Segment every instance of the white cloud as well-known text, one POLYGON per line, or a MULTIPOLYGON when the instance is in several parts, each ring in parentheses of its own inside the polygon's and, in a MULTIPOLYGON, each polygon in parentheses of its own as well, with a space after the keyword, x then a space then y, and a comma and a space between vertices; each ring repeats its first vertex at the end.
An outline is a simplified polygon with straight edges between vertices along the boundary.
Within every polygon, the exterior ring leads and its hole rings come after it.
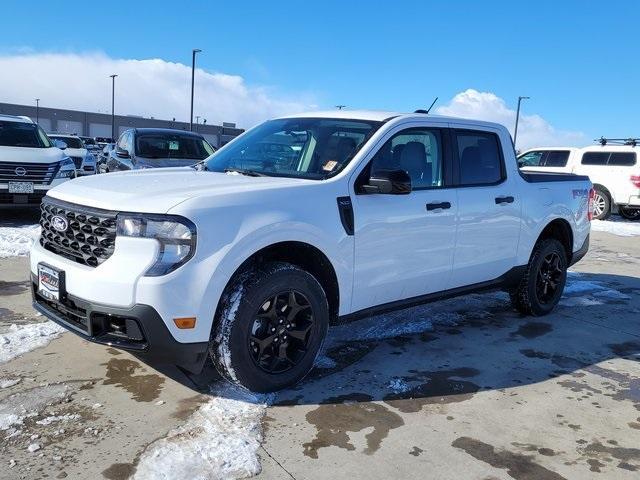
MULTIPOLYGON (((0 55, 0 89, 2 101, 32 105, 35 98, 41 98, 41 106, 46 106, 94 111, 111 112, 111 74, 118 74, 116 81, 116 113, 138 115, 166 119, 189 120, 191 66, 158 59, 137 60, 133 59, 113 59, 101 53, 67 54, 52 53, 19 53, 0 55)), ((234 122, 245 128, 271 117, 313 109, 313 98, 307 95, 282 97, 265 87, 248 86, 242 77, 196 69, 196 96, 194 114, 207 119, 208 123, 234 122)))
MULTIPOLYGON (((513 136, 516 111, 508 107, 505 100, 489 92, 480 92, 474 89, 469 89, 454 96, 449 103, 436 109, 438 114, 490 121, 502 124, 508 127, 513 136)), ((518 130, 517 147, 521 149, 538 146, 582 146, 587 143, 586 135, 579 131, 569 131, 556 129, 540 116, 535 114, 525 114, 521 113, 518 130)))

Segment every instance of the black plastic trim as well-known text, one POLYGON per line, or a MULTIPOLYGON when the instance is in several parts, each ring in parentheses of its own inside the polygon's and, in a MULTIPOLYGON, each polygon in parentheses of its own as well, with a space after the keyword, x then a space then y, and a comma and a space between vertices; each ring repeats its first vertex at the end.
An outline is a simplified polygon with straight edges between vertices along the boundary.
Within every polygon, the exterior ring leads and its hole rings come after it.
POLYGON ((32 296, 34 308, 43 315, 86 340, 95 343, 110 346, 128 351, 147 363, 161 365, 176 365, 194 373, 200 373, 206 360, 208 352, 208 342, 184 343, 178 342, 173 336, 157 311, 149 305, 137 304, 129 308, 114 307, 87 301, 67 293, 67 298, 84 311, 88 320, 88 330, 84 330, 68 321, 61 315, 46 304, 36 292, 37 280, 32 274, 32 296), (95 317, 102 315, 111 315, 126 319, 131 319, 137 322, 142 333, 143 340, 137 341, 116 338, 112 335, 93 334, 92 330, 95 317))
POLYGON ((584 175, 578 175, 570 173, 539 172, 524 171, 520 168, 519 170, 521 177, 526 181, 530 183, 561 182, 576 181, 590 181, 589 177, 584 175))
POLYGON ((580 249, 572 254, 572 257, 569 266, 571 266, 575 264, 583 258, 587 253, 589 248, 590 242, 590 235, 587 235, 587 236, 580 249))
POLYGON ((517 286, 525 272, 527 265, 523 265, 514 267, 507 272, 496 279, 467 286, 451 289, 387 303, 371 307, 348 314, 344 315, 339 318, 339 322, 346 322, 366 317, 382 314, 413 307, 436 301, 442 300, 472 293, 501 289, 508 290, 517 286))
POLYGON ((339 197, 337 199, 338 208, 341 222, 345 231, 347 235, 352 236, 354 235, 354 215, 352 202, 349 196, 339 197))

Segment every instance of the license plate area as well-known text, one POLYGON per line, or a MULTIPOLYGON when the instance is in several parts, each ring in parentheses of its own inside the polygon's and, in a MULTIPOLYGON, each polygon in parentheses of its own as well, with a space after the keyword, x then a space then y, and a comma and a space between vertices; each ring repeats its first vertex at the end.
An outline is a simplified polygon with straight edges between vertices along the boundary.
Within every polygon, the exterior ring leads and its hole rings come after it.
POLYGON ((16 194, 29 194, 34 193, 34 186, 33 182, 8 182, 8 192, 16 194))
POLYGON ((46 299, 58 302, 64 297, 65 291, 65 275, 63 271, 42 263, 38 264, 38 293, 46 299))

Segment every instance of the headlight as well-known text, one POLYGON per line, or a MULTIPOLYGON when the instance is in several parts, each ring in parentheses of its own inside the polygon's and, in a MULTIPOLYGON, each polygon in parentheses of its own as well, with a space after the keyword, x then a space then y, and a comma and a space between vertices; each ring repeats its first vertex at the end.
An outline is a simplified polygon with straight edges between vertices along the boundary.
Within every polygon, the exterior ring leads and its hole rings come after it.
POLYGON ((157 240, 160 244, 160 251, 157 259, 145 275, 150 276, 160 276, 170 273, 188 261, 195 254, 196 238, 196 227, 192 222, 180 216, 170 215, 124 214, 118 214, 117 219, 117 235, 129 237, 150 238, 157 240))
POLYGON ((57 179, 68 178, 75 178, 76 176, 75 164, 69 157, 65 157, 61 160, 59 169, 57 174, 55 178, 57 179))

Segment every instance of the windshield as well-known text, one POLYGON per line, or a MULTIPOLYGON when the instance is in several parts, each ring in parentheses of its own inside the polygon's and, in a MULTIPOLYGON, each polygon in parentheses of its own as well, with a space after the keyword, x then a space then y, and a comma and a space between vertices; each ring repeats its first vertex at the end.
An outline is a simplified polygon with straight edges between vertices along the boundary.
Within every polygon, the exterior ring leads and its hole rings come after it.
POLYGON ((76 149, 80 149, 85 148, 83 143, 81 139, 77 137, 70 137, 51 135, 48 137, 54 140, 59 140, 65 143, 68 148, 76 149))
POLYGON ((273 176, 283 176, 316 179, 326 178, 338 172, 351 160, 361 147, 382 124, 381 122, 335 119, 295 118, 269 121, 251 130, 206 160, 204 167, 208 170, 220 172, 234 170, 273 176))
POLYGON ((18 122, 0 121, 0 145, 5 146, 39 148, 48 148, 53 146, 51 142, 45 133, 38 125, 30 123, 18 122))
POLYGON ((141 134, 136 137, 136 155, 145 158, 172 158, 202 160, 213 154, 214 150, 204 139, 194 136, 184 135, 169 133, 154 133, 152 134, 141 134))
MULTIPOLYGON (((96 143, 94 139, 90 137, 81 137, 82 141, 86 144, 84 145, 95 145, 96 143)), ((75 147, 73 148, 78 148, 76 147, 75 147)))

